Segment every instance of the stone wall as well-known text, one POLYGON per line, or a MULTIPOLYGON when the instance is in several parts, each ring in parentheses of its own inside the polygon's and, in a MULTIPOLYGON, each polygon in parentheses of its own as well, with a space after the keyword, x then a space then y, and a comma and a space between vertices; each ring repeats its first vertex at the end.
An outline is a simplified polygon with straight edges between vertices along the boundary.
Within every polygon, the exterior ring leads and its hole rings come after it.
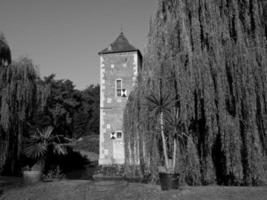
POLYGON ((120 53, 104 54, 100 55, 100 81, 101 79, 100 88, 100 153, 99 165, 124 164, 124 136, 122 132, 122 138, 111 139, 111 132, 122 131, 123 117, 123 112, 129 95, 136 83, 139 65, 140 57, 137 52, 128 52, 124 53, 120 53), (115 83, 117 79, 122 79, 122 89, 126 89, 127 93, 127 97, 116 97, 116 85, 115 83))

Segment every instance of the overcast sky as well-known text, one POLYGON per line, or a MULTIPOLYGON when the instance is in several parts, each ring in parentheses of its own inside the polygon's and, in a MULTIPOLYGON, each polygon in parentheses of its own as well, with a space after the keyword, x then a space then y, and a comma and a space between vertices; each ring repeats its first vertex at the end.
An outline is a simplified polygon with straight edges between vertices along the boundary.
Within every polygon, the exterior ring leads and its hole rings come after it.
POLYGON ((84 89, 85 87, 99 82, 99 58, 97 53, 106 47, 117 38, 120 33, 121 25, 123 25, 123 32, 130 42, 132 44, 143 52, 146 45, 149 25, 149 20, 156 8, 158 0, 0 0, 0 31, 4 33, 12 52, 13 60, 22 56, 26 56, 32 59, 39 68, 42 77, 55 72, 57 79, 68 79, 72 80, 78 89, 84 89))

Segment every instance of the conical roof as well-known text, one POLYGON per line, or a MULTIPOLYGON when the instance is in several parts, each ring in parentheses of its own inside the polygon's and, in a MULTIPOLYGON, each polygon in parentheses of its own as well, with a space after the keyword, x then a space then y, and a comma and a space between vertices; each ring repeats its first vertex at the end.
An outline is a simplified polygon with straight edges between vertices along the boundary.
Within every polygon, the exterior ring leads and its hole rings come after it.
POLYGON ((139 50, 129 43, 128 39, 126 38, 122 32, 120 34, 114 42, 109 45, 109 47, 108 47, 98 53, 101 54, 105 54, 114 53, 127 52, 138 51, 139 53, 139 50))

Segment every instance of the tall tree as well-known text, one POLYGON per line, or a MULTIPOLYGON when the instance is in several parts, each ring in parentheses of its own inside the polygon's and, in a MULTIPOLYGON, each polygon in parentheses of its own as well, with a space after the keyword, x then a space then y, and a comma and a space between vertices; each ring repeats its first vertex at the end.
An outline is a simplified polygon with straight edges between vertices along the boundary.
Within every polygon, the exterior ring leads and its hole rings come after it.
MULTIPOLYGON (((81 91, 82 103, 81 107, 80 108, 77 113, 80 117, 83 116, 85 117, 86 121, 83 121, 86 123, 81 123, 80 127, 84 130, 82 131, 83 135, 90 135, 99 134, 99 116, 100 96, 100 89, 99 85, 90 85, 90 86, 85 89, 86 90, 81 91)), ((79 123, 79 119, 74 121, 79 123)))
POLYGON ((56 79, 54 74, 44 78, 42 83, 50 88, 50 94, 47 100, 47 104, 42 112, 37 113, 35 117, 34 125, 38 127, 43 128, 49 125, 53 125, 55 133, 76 138, 85 135, 97 134, 99 125, 99 85, 95 86, 91 84, 87 89, 81 91, 76 89, 73 84, 71 80, 56 79))
POLYGON ((15 62, 7 67, 0 69, 1 76, 0 80, 2 88, 0 94, 0 118, 1 116, 0 126, 1 130, 0 135, 1 138, 0 143, 0 172, 7 174, 13 175, 17 173, 19 168, 19 164, 22 142, 22 138, 27 128, 27 122, 33 117, 33 113, 42 105, 43 105, 47 97, 47 90, 38 84, 39 77, 31 60, 27 58, 23 58, 16 62, 15 62))
MULTIPOLYGON (((6 65, 11 63, 11 52, 9 47, 3 34, 1 32, 0 37, 0 64, 1 76, 4 71, 4 68, 6 65)), ((7 146, 7 139, 8 138, 4 137, 3 129, 1 126, 0 137, 0 152, 2 152, 0 155, 0 173, 5 163, 6 158, 7 146)), ((4 85, 3 81, 1 81, 0 88, 2 92, 2 88, 3 90, 4 85)))
POLYGON ((56 80, 55 78, 55 74, 51 74, 50 76, 44 77, 44 80, 42 80, 42 84, 49 88, 50 94, 47 99, 47 103, 43 111, 38 113, 35 117, 34 125, 40 128, 44 128, 49 125, 54 127, 54 132, 70 137, 72 136, 72 132, 73 130, 72 126, 73 120, 73 116, 80 104, 79 99, 79 95, 80 97, 79 91, 75 90, 74 87, 73 82, 69 80, 62 80, 64 79, 56 80))
MULTIPOLYGON (((129 102, 125 112, 126 152, 126 163, 129 164, 133 156, 132 152, 136 147, 132 146, 130 139, 137 136, 146 142, 140 143, 140 158, 143 163, 143 169, 148 169, 153 174, 156 168, 152 166, 150 156, 161 151, 153 143, 153 137, 149 134, 154 131, 156 126, 150 125, 155 123, 144 101, 144 97, 150 89, 156 91, 159 84, 159 77, 163 77, 162 87, 180 97, 176 107, 182 114, 181 118, 186 127, 186 131, 192 136, 194 143, 190 142, 192 151, 187 155, 194 155, 190 163, 185 163, 189 160, 184 158, 184 164, 178 167, 181 172, 189 170, 188 166, 194 166, 189 174, 196 174, 191 182, 200 178, 203 184, 207 184, 216 182, 220 184, 253 185, 260 184, 264 179, 264 160, 266 160, 267 146, 267 62, 266 23, 263 19, 266 14, 266 1, 249 0, 245 1, 228 0, 219 2, 215 0, 160 0, 157 13, 151 23, 150 28, 148 48, 138 87, 129 102)), ((158 157, 159 163, 163 157, 158 157)))

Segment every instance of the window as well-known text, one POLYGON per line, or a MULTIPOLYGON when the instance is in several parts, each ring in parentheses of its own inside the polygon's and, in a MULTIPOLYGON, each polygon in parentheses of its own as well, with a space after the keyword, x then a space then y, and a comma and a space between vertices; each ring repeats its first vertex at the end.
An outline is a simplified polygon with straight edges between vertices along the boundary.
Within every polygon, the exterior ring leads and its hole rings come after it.
POLYGON ((117 79, 116 82, 115 86, 116 88, 116 95, 117 97, 121 97, 122 95, 122 80, 121 79, 117 79))
POLYGON ((122 132, 116 132, 117 134, 117 139, 121 139, 122 137, 122 132))
POLYGON ((115 139, 121 140, 123 137, 122 131, 117 131, 115 132, 111 132, 110 135, 110 139, 113 140, 117 140, 115 139))

